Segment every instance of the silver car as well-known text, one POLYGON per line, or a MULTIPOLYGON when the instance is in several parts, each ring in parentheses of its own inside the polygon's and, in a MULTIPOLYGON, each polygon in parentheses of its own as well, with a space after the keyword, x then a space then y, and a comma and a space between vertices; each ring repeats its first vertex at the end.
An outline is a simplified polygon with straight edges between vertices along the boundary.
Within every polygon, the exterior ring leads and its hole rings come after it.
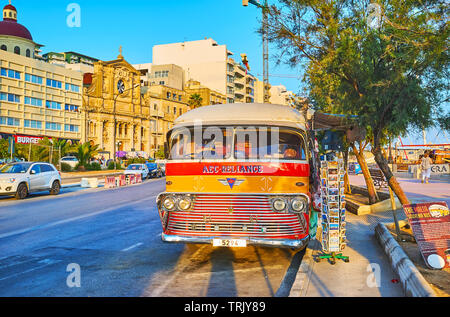
POLYGON ((25 162, 21 163, 15 163, 6 165, 0 169, 0 195, 7 195, 14 196, 18 199, 25 199, 31 192, 49 191, 51 195, 59 195, 61 188, 61 178, 60 174, 52 164, 36 162, 25 162))

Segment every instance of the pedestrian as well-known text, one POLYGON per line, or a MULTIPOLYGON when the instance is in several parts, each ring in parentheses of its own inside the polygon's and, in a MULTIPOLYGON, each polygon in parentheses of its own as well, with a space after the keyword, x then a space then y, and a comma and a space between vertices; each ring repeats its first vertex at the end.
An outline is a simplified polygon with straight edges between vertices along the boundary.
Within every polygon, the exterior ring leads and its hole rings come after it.
POLYGON ((429 183, 429 179, 431 175, 431 169, 432 161, 430 157, 429 156, 428 152, 426 152, 421 160, 422 178, 422 183, 424 183, 424 181, 427 185, 429 183))

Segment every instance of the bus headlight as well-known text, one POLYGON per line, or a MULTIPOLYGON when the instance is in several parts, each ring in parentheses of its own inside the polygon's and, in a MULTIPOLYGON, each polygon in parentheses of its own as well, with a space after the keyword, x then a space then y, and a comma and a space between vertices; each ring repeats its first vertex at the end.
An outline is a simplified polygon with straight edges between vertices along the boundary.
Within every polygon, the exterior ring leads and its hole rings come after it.
POLYGON ((305 212, 306 210, 307 204, 307 200, 304 198, 293 198, 291 202, 291 207, 294 212, 305 212))
POLYGON ((173 210, 175 206, 175 201, 173 197, 169 197, 165 198, 165 199, 163 203, 163 206, 168 210, 173 210))
POLYGON ((286 205, 287 205, 285 201, 281 199, 277 199, 273 201, 273 207, 275 210, 276 211, 282 211, 286 209, 286 205))
POLYGON ((191 208, 192 204, 192 202, 190 198, 185 197, 181 199, 180 199, 178 203, 178 207, 182 210, 187 210, 191 208))

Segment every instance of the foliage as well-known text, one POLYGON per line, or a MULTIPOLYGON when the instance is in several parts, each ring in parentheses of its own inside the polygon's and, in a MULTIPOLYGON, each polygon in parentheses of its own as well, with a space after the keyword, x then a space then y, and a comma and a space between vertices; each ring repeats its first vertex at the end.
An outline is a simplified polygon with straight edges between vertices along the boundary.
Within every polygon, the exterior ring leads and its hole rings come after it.
POLYGON ((372 132, 374 142, 383 142, 385 135, 397 136, 407 133, 408 129, 415 128, 421 129, 433 125, 442 112, 441 105, 448 87, 448 54, 447 50, 449 33, 446 18, 448 10, 442 1, 381 1, 382 20, 376 28, 370 28, 367 22, 368 1, 362 1, 282 0, 280 6, 272 6, 270 11, 269 36, 282 50, 285 58, 292 66, 302 62, 307 66, 306 77, 311 98, 316 108, 331 110, 335 113, 357 114, 360 124, 372 132))
POLYGON ((423 129, 444 121, 442 106, 445 101, 449 83, 448 78, 448 44, 449 33, 447 21, 449 8, 444 1, 426 0, 422 1, 404 0, 389 0, 379 1, 380 16, 368 11, 369 1, 334 0, 280 0, 278 5, 271 6, 269 12, 269 39, 279 47, 282 53, 277 57, 291 65, 303 64, 306 68, 305 76, 311 100, 315 108, 348 115, 357 115, 359 125, 367 129, 375 159, 389 181, 393 177, 382 154, 382 148, 389 136, 393 137, 406 134, 412 129, 423 129))
POLYGON ((101 171, 102 169, 100 164, 96 162, 92 162, 94 163, 91 163, 86 166, 86 170, 91 171, 101 171))
POLYGON ((121 170, 122 168, 120 163, 118 161, 115 166, 114 161, 110 161, 108 164, 107 169, 110 170, 121 170))
POLYGON ((76 153, 75 154, 79 162, 79 166, 82 167, 87 168, 89 163, 90 159, 97 155, 98 155, 99 146, 97 145, 93 145, 89 142, 85 142, 87 143, 80 143, 76 145, 75 146, 76 153))
POLYGON ((156 159, 163 159, 167 158, 165 156, 164 150, 163 149, 159 149, 156 153, 155 155, 156 159))
POLYGON ((188 101, 188 103, 191 107, 193 109, 197 108, 202 106, 203 100, 203 98, 197 93, 195 93, 191 95, 188 101))
POLYGON ((133 164, 142 164, 146 163, 147 159, 143 158, 135 157, 137 158, 131 158, 127 160, 127 166, 133 164))
POLYGON ((72 171, 72 167, 69 164, 65 163, 61 163, 61 171, 64 172, 70 172, 72 171))
POLYGON ((9 150, 8 152, 9 147, 9 143, 8 140, 2 139, 0 139, 0 158, 6 158, 10 157, 9 150))

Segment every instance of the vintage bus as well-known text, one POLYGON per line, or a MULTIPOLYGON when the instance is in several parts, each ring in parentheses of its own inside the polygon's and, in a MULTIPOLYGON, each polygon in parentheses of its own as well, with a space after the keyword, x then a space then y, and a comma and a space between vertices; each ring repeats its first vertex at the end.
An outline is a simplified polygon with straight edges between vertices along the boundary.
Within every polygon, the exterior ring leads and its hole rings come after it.
POLYGON ((166 242, 201 244, 206 243, 214 246, 235 247, 245 247, 250 245, 284 247, 295 249, 303 249, 309 241, 309 227, 311 207, 310 178, 310 153, 305 118, 301 113, 287 106, 264 104, 227 104, 202 107, 188 112, 177 119, 167 136, 166 191, 158 196, 157 203, 163 229, 162 240, 166 242))

